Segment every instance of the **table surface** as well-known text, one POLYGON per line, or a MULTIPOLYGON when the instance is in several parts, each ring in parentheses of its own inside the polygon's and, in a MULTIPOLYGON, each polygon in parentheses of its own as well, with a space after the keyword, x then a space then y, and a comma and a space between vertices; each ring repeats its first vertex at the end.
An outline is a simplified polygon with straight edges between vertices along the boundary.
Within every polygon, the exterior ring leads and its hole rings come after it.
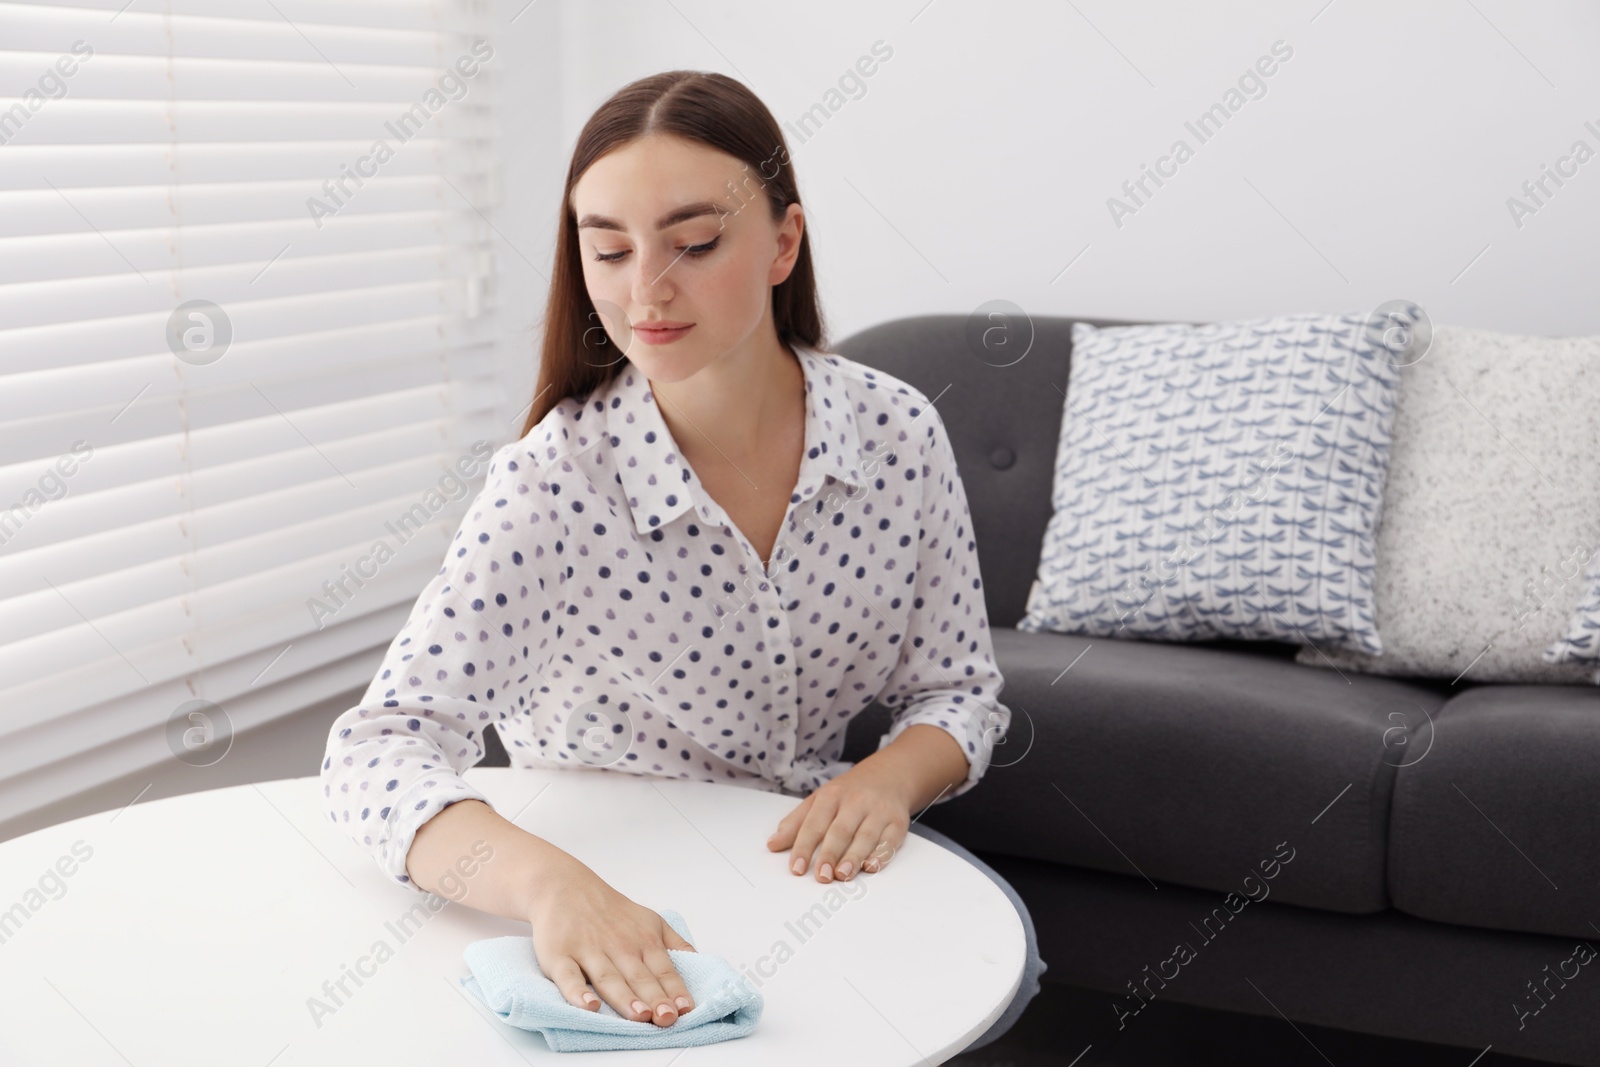
MULTIPOLYGON (((386 878, 371 857, 326 820, 318 777, 310 776, 144 801, 37 831, 0 844, 0 1064, 130 1067, 296 1067, 314 1064, 458 1064, 511 1067, 556 1058, 540 1034, 506 1025, 462 987, 464 946, 481 938, 528 933, 528 926, 451 902, 429 911, 425 897, 386 878), (342 994, 326 995, 324 985, 356 972, 342 994)), ((719 955, 759 983, 766 1005, 755 1032, 746 1038, 697 1048, 584 1053, 583 1064, 815 1064, 840 1058, 885 1066, 940 1063, 980 1036, 1008 1005, 1020 984, 1026 948, 1021 922, 1006 895, 978 869, 931 841, 912 835, 884 871, 830 886, 788 873, 789 852, 768 852, 764 841, 798 799, 754 789, 596 771, 474 768, 465 775, 503 816, 577 856, 616 889, 647 908, 680 912, 699 951, 719 955)))

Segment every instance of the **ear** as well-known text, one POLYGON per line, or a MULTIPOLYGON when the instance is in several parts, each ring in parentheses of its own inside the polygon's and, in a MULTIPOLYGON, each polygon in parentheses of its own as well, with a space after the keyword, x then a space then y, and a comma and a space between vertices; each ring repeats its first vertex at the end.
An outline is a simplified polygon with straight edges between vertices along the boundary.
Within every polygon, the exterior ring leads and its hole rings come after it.
POLYGON ((778 253, 769 272, 769 285, 783 284, 792 272, 800 250, 804 226, 804 213, 800 204, 788 204, 784 218, 776 224, 776 234, 778 253))

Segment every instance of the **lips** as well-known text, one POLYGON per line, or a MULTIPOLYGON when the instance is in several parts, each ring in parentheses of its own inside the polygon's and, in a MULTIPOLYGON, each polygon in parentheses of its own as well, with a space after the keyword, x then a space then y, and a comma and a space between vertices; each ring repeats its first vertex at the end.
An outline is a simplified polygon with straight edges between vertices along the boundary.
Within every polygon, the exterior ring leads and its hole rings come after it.
POLYGON ((647 343, 652 345, 669 343, 683 336, 693 327, 694 323, 682 323, 663 320, 658 322, 634 323, 633 332, 647 343))

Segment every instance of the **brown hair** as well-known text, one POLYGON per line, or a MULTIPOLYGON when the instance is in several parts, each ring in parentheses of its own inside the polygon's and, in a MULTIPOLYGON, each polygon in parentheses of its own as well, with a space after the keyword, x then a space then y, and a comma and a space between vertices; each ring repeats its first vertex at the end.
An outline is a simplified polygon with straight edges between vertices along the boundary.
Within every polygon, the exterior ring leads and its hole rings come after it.
MULTIPOLYGON (((578 137, 565 181, 534 401, 520 433, 525 437, 563 397, 583 397, 621 372, 623 362, 600 326, 601 320, 584 285, 572 192, 577 181, 598 158, 646 134, 670 134, 708 145, 756 167, 775 222, 781 220, 789 204, 800 202, 795 175, 782 131, 767 107, 743 83, 719 73, 675 69, 646 77, 622 87, 593 113, 578 137)), ((824 348, 824 326, 817 299, 808 226, 803 229, 797 259, 787 279, 773 288, 772 311, 778 337, 784 344, 824 348)))

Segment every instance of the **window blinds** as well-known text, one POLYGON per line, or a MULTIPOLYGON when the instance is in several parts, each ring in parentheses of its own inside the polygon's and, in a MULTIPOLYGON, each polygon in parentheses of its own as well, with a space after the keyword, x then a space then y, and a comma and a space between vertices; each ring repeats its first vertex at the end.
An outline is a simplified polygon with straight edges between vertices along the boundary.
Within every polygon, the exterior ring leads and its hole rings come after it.
POLYGON ((366 683, 443 554, 494 448, 514 436, 495 377, 490 208, 495 203, 495 65, 488 0, 87 0, 70 4, 0 3, 0 812, 14 817, 118 776, 222 758, 233 735, 366 683))

